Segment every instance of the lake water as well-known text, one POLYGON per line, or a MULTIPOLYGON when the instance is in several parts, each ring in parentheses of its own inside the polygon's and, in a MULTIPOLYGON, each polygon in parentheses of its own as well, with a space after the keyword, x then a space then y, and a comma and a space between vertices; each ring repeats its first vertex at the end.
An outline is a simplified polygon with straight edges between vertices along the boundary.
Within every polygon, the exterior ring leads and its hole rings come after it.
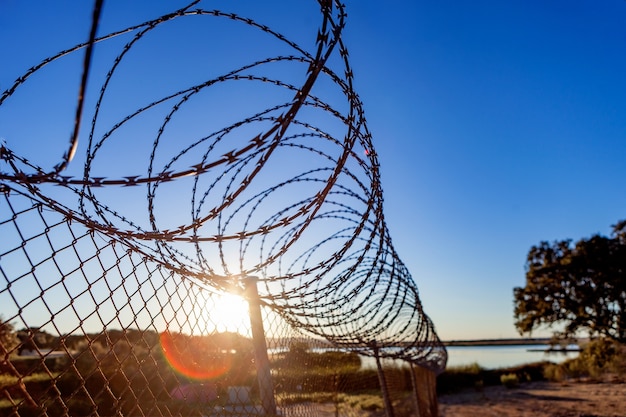
MULTIPOLYGON (((572 351, 563 353, 557 352, 544 352, 549 346, 540 344, 538 345, 485 346, 451 346, 447 347, 448 357, 447 368, 456 367, 478 363, 482 368, 489 369, 506 368, 531 363, 543 361, 550 361, 555 363, 559 363, 578 356, 578 352, 572 351)), ((369 368, 376 369, 376 364, 375 359, 371 357, 361 357, 363 368, 369 368)), ((398 365, 404 365, 400 361, 398 365)), ((571 349, 577 346, 570 346, 571 349)))
POLYGON ((553 352, 547 353, 543 351, 548 347, 545 345, 521 345, 519 346, 453 346, 447 347, 448 357, 447 367, 453 367, 466 365, 477 363, 483 368, 490 369, 509 367, 546 360, 551 362, 560 363, 567 359, 578 357, 578 352, 554 353, 553 352))

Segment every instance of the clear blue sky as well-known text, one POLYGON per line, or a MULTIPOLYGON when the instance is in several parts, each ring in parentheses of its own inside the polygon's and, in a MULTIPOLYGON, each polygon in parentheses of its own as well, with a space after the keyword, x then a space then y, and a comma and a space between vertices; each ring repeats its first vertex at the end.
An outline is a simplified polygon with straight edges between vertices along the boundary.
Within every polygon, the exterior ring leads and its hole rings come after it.
MULTIPOLYGON (((355 77, 355 87, 362 100, 381 165, 386 219, 395 248, 417 282, 426 312, 431 317, 442 339, 517 337, 513 324, 513 287, 524 285, 524 259, 530 246, 544 240, 587 237, 595 233, 609 234, 611 224, 626 216, 626 0, 586 1, 451 1, 447 2, 347 0, 348 19, 344 35, 355 77)), ((3 0, 0 4, 0 90, 4 90, 21 73, 44 58, 85 39, 89 24, 90 2, 79 2, 83 7, 72 8, 76 2, 29 2, 3 0)), ((274 2, 259 2, 251 7, 251 16, 300 41, 299 23, 318 20, 309 14, 316 2, 301 0, 274 8, 274 2)), ((144 21, 184 2, 135 2, 121 15, 116 13, 126 2, 105 0, 102 31, 144 21)), ((202 2, 200 7, 225 9, 246 10, 250 2, 202 2)), ((43 112, 35 124, 24 119, 24 129, 51 128, 43 112)), ((77 87, 76 74, 59 73, 57 88, 66 88, 65 79, 73 80, 72 91, 77 87)), ((0 113, 0 135, 12 148, 21 146, 12 141, 13 132, 3 128, 0 113)), ((68 135, 60 135, 59 143, 66 144, 68 135)))
POLYGON ((350 5, 348 36, 359 93, 364 100, 370 128, 374 133, 382 167, 386 217, 396 248, 418 284, 425 307, 443 339, 514 337, 512 287, 524 285, 524 260, 530 246, 542 241, 610 233, 610 225, 626 216, 626 2, 618 0, 596 1, 530 1, 427 2, 423 1, 357 2, 350 5))

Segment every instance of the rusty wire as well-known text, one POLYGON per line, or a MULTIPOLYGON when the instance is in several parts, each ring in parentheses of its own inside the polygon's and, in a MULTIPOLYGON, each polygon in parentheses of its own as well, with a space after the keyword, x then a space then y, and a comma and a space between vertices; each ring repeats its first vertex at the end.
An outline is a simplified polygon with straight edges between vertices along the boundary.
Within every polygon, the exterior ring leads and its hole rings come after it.
POLYGON ((28 196, 45 210, 53 210, 68 222, 75 222, 110 238, 156 265, 206 287, 230 290, 239 288, 242 277, 259 276, 262 302, 296 328, 308 334, 325 338, 336 346, 353 348, 365 355, 403 359, 438 372, 445 368, 446 354, 427 315, 423 311, 415 282, 395 251, 384 219, 379 164, 360 100, 353 87, 353 73, 341 35, 347 21, 344 5, 337 1, 319 0, 320 21, 313 48, 302 46, 254 19, 225 11, 196 8, 197 1, 155 19, 95 37, 52 56, 26 71, 0 97, 0 112, 11 107, 12 101, 36 74, 44 73, 50 64, 76 53, 93 54, 92 62, 84 60, 83 81, 92 70, 101 48, 121 36, 129 37, 108 62, 104 76, 89 83, 86 92, 93 99, 84 104, 82 92, 76 108, 90 105, 89 120, 80 130, 84 142, 78 143, 80 113, 73 119, 76 127, 69 149, 50 169, 2 144, 0 151, 0 186, 9 202, 14 195, 28 196), (226 71, 142 102, 127 114, 111 120, 106 107, 114 83, 124 75, 123 63, 141 42, 174 21, 203 17, 210 26, 215 19, 231 21, 281 45, 280 52, 235 65, 226 71), (213 90, 242 88, 277 90, 282 98, 217 128, 220 120, 197 121, 202 132, 173 138, 166 134, 191 104, 213 90), (148 119, 158 110, 162 111, 146 153, 144 171, 135 166, 114 168, 108 176, 102 169, 100 154, 108 147, 117 146, 126 126, 148 119), (125 212, 125 198, 143 195, 144 213, 125 212), (163 159, 160 146, 168 140, 179 147, 163 159), (72 170, 74 149, 82 159, 82 170, 72 170), (161 206, 176 201, 176 217, 161 206), (316 89, 317 83, 332 86, 333 95, 326 89, 316 89), (283 68, 298 76, 282 78, 283 68))

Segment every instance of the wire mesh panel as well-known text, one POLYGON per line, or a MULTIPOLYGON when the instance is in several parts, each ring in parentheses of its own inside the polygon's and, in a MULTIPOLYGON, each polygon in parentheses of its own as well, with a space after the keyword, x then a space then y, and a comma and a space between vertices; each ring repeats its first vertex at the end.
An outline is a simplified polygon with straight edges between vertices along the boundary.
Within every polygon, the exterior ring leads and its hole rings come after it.
MULTIPOLYGON (((84 1, 44 22, 68 29, 29 45, 25 36, 23 50, 32 53, 62 32, 64 45, 28 63, 7 55, 7 73, 14 76, 0 97, 0 293, 1 415, 164 415, 271 415, 300 416, 435 415, 434 375, 445 367, 446 353, 422 307, 413 278, 395 252, 384 220, 378 160, 358 96, 354 91, 348 51, 341 38, 347 16, 340 2, 225 2, 219 10, 196 1, 169 10, 150 2, 139 8, 124 2, 96 0, 93 6, 84 1), (416 387, 426 384, 430 392, 424 397, 416 387)), ((34 13, 14 11, 15 19, 24 18, 25 31, 50 30, 43 23, 27 26, 34 13)))

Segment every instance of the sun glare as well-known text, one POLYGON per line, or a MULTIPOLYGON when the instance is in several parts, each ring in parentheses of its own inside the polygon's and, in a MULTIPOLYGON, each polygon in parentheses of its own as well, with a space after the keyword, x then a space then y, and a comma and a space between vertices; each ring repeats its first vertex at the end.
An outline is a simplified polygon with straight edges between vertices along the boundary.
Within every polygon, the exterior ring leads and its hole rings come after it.
POLYGON ((229 294, 223 294, 215 298, 215 304, 209 308, 209 319, 216 327, 216 332, 237 332, 241 334, 245 334, 249 328, 249 322, 248 305, 246 301, 240 296, 229 294))

